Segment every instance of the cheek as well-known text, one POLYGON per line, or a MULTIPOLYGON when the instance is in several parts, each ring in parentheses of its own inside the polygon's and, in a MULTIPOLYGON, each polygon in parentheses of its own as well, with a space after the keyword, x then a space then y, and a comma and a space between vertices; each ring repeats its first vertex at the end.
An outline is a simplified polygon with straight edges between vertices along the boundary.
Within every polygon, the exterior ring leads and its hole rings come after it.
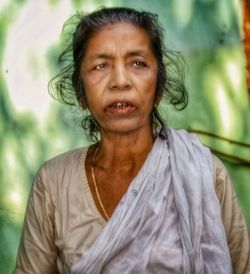
POLYGON ((107 75, 105 75, 102 73, 92 73, 94 74, 89 74, 82 77, 82 81, 84 88, 87 102, 89 102, 95 100, 99 97, 101 96, 107 85, 107 75))
POLYGON ((146 86, 150 86, 151 87, 156 86, 157 78, 157 73, 158 73, 157 69, 155 69, 151 68, 153 69, 142 70, 144 71, 139 71, 136 73, 135 74, 136 78, 146 86))
POLYGON ((141 77, 140 78, 140 82, 139 80, 138 85, 140 85, 140 88, 144 94, 147 98, 150 98, 154 100, 156 91, 157 81, 157 75, 155 71, 151 71, 145 74, 141 77))
POLYGON ((91 109, 94 107, 92 106, 94 101, 93 94, 95 94, 94 90, 92 90, 92 87, 90 83, 85 81, 82 78, 82 83, 84 95, 84 101, 85 107, 91 111, 91 109))
POLYGON ((155 76, 151 78, 144 87, 145 91, 144 96, 145 104, 147 104, 147 107, 151 109, 149 110, 152 111, 153 107, 155 104, 156 95, 157 77, 155 76))
POLYGON ((107 72, 99 71, 94 71, 87 73, 83 78, 83 82, 89 87, 99 86, 103 85, 106 81, 105 79, 107 78, 107 72))

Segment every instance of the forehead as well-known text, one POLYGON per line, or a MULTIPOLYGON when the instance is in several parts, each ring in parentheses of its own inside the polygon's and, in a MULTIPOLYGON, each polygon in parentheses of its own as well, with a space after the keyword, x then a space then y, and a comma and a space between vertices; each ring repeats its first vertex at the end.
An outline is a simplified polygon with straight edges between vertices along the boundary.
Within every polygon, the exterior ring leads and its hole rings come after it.
POLYGON ((85 55, 91 56, 97 54, 101 52, 108 54, 114 54, 114 52, 117 54, 125 53, 132 50, 145 51, 151 51, 149 38, 147 33, 141 28, 133 25, 129 23, 119 23, 111 24, 104 26, 99 30, 89 39, 86 50, 85 55))

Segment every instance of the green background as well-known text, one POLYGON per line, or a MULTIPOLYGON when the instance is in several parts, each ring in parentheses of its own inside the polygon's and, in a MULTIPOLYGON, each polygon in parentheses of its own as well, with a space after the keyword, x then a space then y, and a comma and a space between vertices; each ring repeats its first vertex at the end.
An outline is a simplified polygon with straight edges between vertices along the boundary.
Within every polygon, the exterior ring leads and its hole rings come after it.
MULTIPOLYGON (((77 111, 54 101, 47 93, 47 83, 57 68, 56 57, 62 46, 62 39, 60 35, 63 23, 78 10, 89 12, 100 6, 127 6, 151 11, 157 13, 166 30, 165 40, 168 47, 182 52, 189 67, 186 82, 189 92, 190 101, 186 110, 177 113, 168 105, 162 105, 161 109, 169 125, 176 128, 183 128, 208 132, 242 143, 250 143, 249 103, 245 78, 245 61, 242 43, 242 23, 241 0, 167 0, 157 1, 127 0, 121 1, 39 0, 0 0, 0 60, 1 64, 0 79, 0 218, 0 274, 12 273, 21 232, 25 208, 33 176, 44 161, 67 150, 89 144, 79 125, 80 115, 77 111)), ((229 170, 249 228, 250 226, 250 172, 249 164, 250 147, 202 134, 198 134, 205 144, 217 151, 247 160, 238 162, 229 157, 221 158, 229 170)))

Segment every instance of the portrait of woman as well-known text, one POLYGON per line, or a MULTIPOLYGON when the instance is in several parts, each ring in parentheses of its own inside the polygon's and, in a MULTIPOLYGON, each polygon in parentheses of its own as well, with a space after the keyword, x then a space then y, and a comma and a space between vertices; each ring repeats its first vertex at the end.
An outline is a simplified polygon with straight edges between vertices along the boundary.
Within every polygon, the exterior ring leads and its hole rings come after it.
POLYGON ((102 273, 129 274, 141 273, 230 274, 250 274, 250 248, 247 227, 227 171, 220 160, 210 152, 208 148, 202 145, 197 136, 184 130, 176 130, 169 127, 158 111, 158 106, 163 100, 177 109, 184 109, 188 102, 188 95, 184 82, 184 67, 182 58, 164 46, 164 30, 154 13, 127 8, 107 8, 103 7, 88 14, 75 16, 79 19, 71 35, 72 39, 71 44, 64 50, 59 58, 63 69, 50 83, 51 94, 61 101, 70 105, 77 104, 82 111, 89 111, 82 121, 82 125, 89 137, 94 141, 91 145, 66 152, 45 162, 35 177, 27 206, 25 220, 14 273, 21 274, 87 273, 92 274, 102 273))

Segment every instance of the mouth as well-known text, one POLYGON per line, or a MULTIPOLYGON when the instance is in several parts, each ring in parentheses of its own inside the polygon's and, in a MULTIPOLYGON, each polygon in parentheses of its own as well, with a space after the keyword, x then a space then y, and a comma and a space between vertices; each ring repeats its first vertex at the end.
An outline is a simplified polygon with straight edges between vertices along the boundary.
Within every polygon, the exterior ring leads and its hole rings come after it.
POLYGON ((136 109, 135 105, 132 104, 132 103, 125 101, 115 101, 108 105, 107 110, 115 114, 119 114, 121 115, 128 114, 132 112, 136 109))
POLYGON ((114 103, 108 106, 113 109, 117 108, 120 109, 124 109, 129 107, 133 107, 134 106, 128 103, 122 102, 117 102, 115 103, 114 103))

